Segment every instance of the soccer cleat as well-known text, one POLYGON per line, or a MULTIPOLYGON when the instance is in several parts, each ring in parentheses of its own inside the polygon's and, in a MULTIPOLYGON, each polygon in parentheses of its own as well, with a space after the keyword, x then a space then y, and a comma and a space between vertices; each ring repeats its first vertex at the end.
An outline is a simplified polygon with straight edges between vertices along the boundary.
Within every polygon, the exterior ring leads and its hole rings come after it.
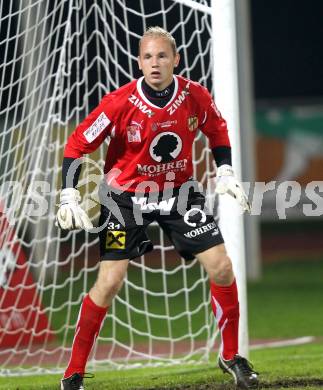
POLYGON ((84 390, 83 379, 83 375, 82 375, 78 373, 74 373, 74 374, 67 378, 62 379, 61 382, 61 390, 84 390))
POLYGON ((254 371, 252 366, 250 362, 246 359, 237 354, 232 360, 224 360, 220 355, 218 362, 219 366, 224 373, 230 373, 233 377, 238 388, 241 389, 251 389, 258 388, 259 384, 258 373, 254 371))

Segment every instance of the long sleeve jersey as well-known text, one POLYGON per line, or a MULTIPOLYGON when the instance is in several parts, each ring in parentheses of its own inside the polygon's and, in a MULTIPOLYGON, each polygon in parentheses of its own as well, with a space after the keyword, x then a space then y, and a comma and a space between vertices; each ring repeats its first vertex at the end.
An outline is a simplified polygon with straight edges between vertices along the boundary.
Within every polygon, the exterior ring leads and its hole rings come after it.
POLYGON ((117 186, 126 187, 128 191, 135 191, 140 184, 148 181, 156 183, 161 190, 166 180, 172 180, 175 187, 179 187, 192 176, 192 147, 197 131, 201 131, 208 137, 211 149, 221 146, 230 147, 227 125, 216 106, 206 88, 197 83, 180 76, 174 76, 175 87, 173 95, 165 107, 159 107, 151 102, 144 93, 142 87, 143 77, 133 81, 111 93, 104 96, 100 103, 84 120, 69 137, 65 148, 64 157, 77 158, 96 150, 108 136, 110 140, 106 157, 104 172, 108 183, 117 186))

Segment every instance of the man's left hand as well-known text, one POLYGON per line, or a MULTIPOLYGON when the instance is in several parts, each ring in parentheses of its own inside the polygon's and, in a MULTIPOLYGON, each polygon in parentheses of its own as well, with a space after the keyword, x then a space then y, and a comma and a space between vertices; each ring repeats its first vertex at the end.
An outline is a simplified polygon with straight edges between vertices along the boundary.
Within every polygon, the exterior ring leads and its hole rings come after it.
POLYGON ((220 166, 217 170, 216 185, 215 192, 219 194, 223 194, 227 193, 236 199, 244 211, 251 212, 251 208, 248 199, 242 186, 240 182, 235 178, 233 168, 229 165, 224 164, 220 166))

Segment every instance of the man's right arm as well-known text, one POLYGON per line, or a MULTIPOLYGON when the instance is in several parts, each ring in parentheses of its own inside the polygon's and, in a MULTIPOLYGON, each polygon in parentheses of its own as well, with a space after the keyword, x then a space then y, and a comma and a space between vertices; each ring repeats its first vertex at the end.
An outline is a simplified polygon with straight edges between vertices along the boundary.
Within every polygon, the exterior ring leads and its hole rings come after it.
POLYGON ((105 96, 100 103, 79 125, 69 137, 64 150, 64 157, 75 158, 79 158, 96 150, 110 134, 111 127, 114 121, 114 115, 113 111, 114 101, 113 95, 110 94, 105 96))
POLYGON ((82 164, 78 159, 71 157, 65 157, 63 158, 62 169, 62 188, 76 188, 78 183, 79 177, 81 172, 82 164), (75 170, 72 166, 76 166, 75 170))
POLYGON ((112 114, 109 113, 112 107, 110 95, 106 95, 102 100, 98 107, 92 111, 70 136, 65 147, 62 168, 62 189, 60 195, 60 205, 57 214, 57 220, 56 225, 65 230, 78 229, 91 229, 93 226, 88 216, 79 204, 81 197, 79 191, 76 189, 81 171, 81 163, 80 158, 85 154, 90 153, 98 148, 109 134, 112 126, 112 114))

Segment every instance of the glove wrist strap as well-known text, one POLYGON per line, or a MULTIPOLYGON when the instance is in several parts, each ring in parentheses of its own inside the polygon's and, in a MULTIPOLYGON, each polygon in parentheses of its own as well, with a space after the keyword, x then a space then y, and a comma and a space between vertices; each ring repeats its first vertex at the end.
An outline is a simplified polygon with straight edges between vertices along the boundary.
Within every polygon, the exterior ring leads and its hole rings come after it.
POLYGON ((224 164, 217 168, 217 176, 234 176, 234 172, 232 167, 230 165, 224 164))
POLYGON ((63 188, 60 195, 60 205, 68 204, 70 203, 74 203, 78 204, 78 203, 81 199, 80 192, 74 188, 63 188))

